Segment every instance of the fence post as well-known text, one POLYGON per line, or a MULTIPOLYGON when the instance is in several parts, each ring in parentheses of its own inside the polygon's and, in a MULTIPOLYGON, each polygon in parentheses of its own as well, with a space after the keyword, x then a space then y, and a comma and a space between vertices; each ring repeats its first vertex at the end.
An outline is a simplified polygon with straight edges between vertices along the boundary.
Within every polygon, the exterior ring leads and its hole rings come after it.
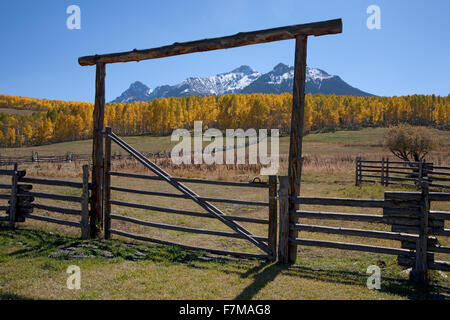
POLYGON ((279 176, 279 218, 279 240, 278 257, 278 261, 283 264, 287 264, 289 261, 289 212, 289 202, 288 185, 289 181, 287 176, 279 176))
POLYGON ((385 159, 386 158, 382 157, 381 166, 381 173, 380 178, 382 187, 384 184, 384 179, 385 163, 385 159))
POLYGON ((111 197, 111 177, 109 173, 111 169, 111 140, 110 135, 112 131, 110 127, 105 128, 106 133, 105 138, 105 146, 104 179, 104 239, 111 239, 111 220, 110 216, 111 212, 111 205, 110 201, 111 197))
POLYGON ((429 197, 429 187, 427 181, 421 181, 420 185, 421 187, 421 213, 419 229, 419 237, 416 243, 416 249, 415 264, 410 274, 410 279, 415 282, 419 283, 426 284, 428 280, 428 273, 427 249, 428 241, 428 222, 430 206, 429 197))
MULTIPOLYGON (((269 175, 269 215, 268 238, 268 246, 271 251, 271 255, 268 259, 275 262, 277 255, 277 215, 278 215, 276 194, 277 190, 277 177, 274 175, 269 175)), ((105 225, 106 227, 106 222, 105 225)))
POLYGON ((9 228, 13 229, 15 228, 16 214, 17 205, 18 179, 18 165, 16 162, 14 165, 14 171, 11 180, 11 193, 9 211, 9 228))
POLYGON ((89 166, 84 164, 82 168, 83 172, 83 179, 82 184, 83 182, 82 192, 81 215, 81 235, 82 239, 89 239, 90 237, 89 213, 89 166))
POLYGON ((100 230, 99 227, 103 222, 103 201, 104 153, 104 149, 102 133, 104 129, 105 97, 105 80, 106 72, 105 63, 96 63, 96 79, 95 100, 93 116, 93 144, 92 155, 93 159, 92 174, 92 182, 93 186, 90 219, 90 237, 95 239, 98 235, 100 230))
POLYGON ((389 159, 387 156, 386 161, 386 169, 385 182, 385 186, 389 186, 389 159))
POLYGON ((358 156, 356 157, 355 174, 355 186, 359 186, 360 182, 359 173, 360 175, 360 157, 358 156))

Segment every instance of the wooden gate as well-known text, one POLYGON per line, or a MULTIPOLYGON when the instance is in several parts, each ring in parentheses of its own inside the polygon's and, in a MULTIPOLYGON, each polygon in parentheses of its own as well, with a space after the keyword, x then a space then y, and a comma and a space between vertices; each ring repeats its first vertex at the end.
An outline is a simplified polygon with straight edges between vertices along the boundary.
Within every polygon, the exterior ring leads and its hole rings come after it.
MULTIPOLYGON (((191 182, 195 179, 186 179, 174 178, 149 159, 144 156, 111 131, 111 128, 107 127, 104 133, 105 137, 105 167, 104 187, 105 237, 110 238, 111 234, 115 234, 142 240, 168 244, 175 244, 165 241, 131 234, 111 228, 111 219, 120 220, 151 227, 178 231, 198 233, 245 239, 264 252, 263 255, 255 255, 272 260, 276 260, 276 219, 277 215, 276 194, 276 176, 271 176, 268 183, 255 182, 251 183, 242 183, 205 180, 195 182, 211 183, 240 186, 247 186, 269 188, 269 199, 268 203, 258 202, 251 202, 239 200, 210 198, 201 197, 181 182, 191 182), (232 233, 212 230, 200 229, 150 222, 111 213, 111 205, 116 205, 141 209, 194 216, 215 218, 235 232, 232 233), (123 201, 111 200, 111 190, 161 196, 189 199, 205 210, 207 215, 197 212, 139 204, 128 203, 123 201), (111 179, 113 175, 147 179, 163 180, 182 193, 177 195, 173 194, 149 191, 142 191, 123 188, 111 187, 111 179), (156 176, 139 175, 111 172, 111 141, 113 141, 149 170, 153 172, 156 176), (241 217, 231 217, 211 203, 215 201, 227 202, 261 206, 269 205, 269 221, 262 221, 256 219, 241 217), (236 221, 263 223, 268 222, 269 226, 268 237, 256 236, 236 221)), ((224 251, 205 248, 191 247, 189 249, 200 249, 220 253, 225 253, 224 251)), ((248 256, 255 256, 251 254, 231 252, 225 252, 229 254, 248 256)), ((179 243, 175 243, 179 246, 189 247, 179 243)))

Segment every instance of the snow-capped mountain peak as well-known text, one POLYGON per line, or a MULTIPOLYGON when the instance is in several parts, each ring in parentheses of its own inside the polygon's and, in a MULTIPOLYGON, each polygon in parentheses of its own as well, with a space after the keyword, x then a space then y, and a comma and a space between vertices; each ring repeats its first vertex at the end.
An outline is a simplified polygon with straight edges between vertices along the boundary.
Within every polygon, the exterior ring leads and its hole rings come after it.
MULTIPOLYGON (((247 65, 243 65, 229 72, 223 73, 208 77, 190 77, 177 84, 172 86, 168 85, 158 86, 152 90, 142 83, 138 81, 131 84, 129 88, 112 102, 148 101, 157 98, 163 98, 167 97, 221 95, 229 93, 275 93, 292 92, 294 73, 294 67, 279 62, 270 72, 263 74, 256 71, 247 65)), ((305 93, 316 93, 346 95, 369 96, 370 94, 352 87, 346 83, 338 76, 331 75, 321 69, 306 67, 306 82, 305 93)))

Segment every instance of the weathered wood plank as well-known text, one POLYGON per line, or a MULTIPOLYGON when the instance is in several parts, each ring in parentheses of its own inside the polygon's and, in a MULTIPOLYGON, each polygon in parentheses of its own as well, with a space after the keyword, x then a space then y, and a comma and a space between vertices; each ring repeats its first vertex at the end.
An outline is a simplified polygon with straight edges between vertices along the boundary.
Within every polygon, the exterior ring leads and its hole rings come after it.
MULTIPOLYGON (((156 211, 177 214, 191 216, 206 218, 215 218, 214 216, 208 213, 204 213, 192 211, 155 206, 149 205, 137 204, 120 201, 114 200, 110 200, 110 204, 116 205, 135 208, 139 209, 156 211)), ((224 218, 228 220, 255 223, 264 224, 268 224, 269 221, 266 219, 261 219, 245 217, 236 216, 224 215, 224 218)))
POLYGON ((105 147, 104 170, 104 239, 110 239, 111 237, 110 228, 111 230, 111 202, 110 204, 111 196, 111 176, 109 173, 111 170, 111 140, 110 135, 112 131, 111 127, 106 127, 105 129, 106 133, 105 138, 105 147))
POLYGON ((23 216, 30 219, 43 221, 58 224, 63 225, 80 228, 81 226, 82 225, 78 222, 70 221, 54 218, 31 214, 24 214, 23 216))
POLYGON ((81 202, 82 198, 77 196, 73 196, 63 195, 53 194, 38 192, 28 192, 27 190, 27 193, 19 193, 18 197, 23 196, 32 196, 36 198, 52 199, 55 200, 71 202, 81 202))
POLYGON ((78 182, 60 180, 50 179, 35 178, 23 177, 18 181, 23 182, 37 184, 48 185, 59 186, 68 187, 79 188, 83 188, 82 183, 78 182))
POLYGON ((81 239, 89 239, 90 234, 89 215, 89 166, 84 164, 82 168, 83 172, 83 183, 81 207, 81 219, 80 223, 81 229, 81 239))
POLYGON ((48 211, 66 214, 75 215, 81 215, 81 210, 75 209, 65 208, 47 205, 37 203, 33 203, 32 206, 34 208, 48 211))
POLYGON ((297 211, 291 213, 299 218, 327 219, 336 220, 359 221, 363 222, 386 223, 384 217, 380 215, 358 214, 339 213, 331 212, 307 211, 297 211))
POLYGON ((209 252, 214 254, 223 255, 228 255, 240 257, 245 258, 255 258, 266 259, 267 255, 256 254, 248 253, 236 252, 221 250, 214 249, 202 247, 190 246, 173 242, 162 240, 144 236, 138 235, 117 230, 111 228, 111 234, 115 234, 121 236, 131 238, 137 240, 151 242, 160 244, 164 245, 175 246, 188 250, 202 251, 209 252))
POLYGON ((94 186, 91 202, 90 225, 90 237, 95 239, 98 235, 100 230, 99 226, 103 223, 103 180, 104 176, 103 163, 104 159, 103 140, 102 133, 104 129, 105 97, 105 84, 106 68, 103 62, 96 63, 95 101, 93 115, 93 142, 92 157, 93 161, 92 174, 92 182, 94 186))
POLYGON ((288 176, 279 176, 279 213, 279 236, 278 257, 278 261, 283 264, 287 264, 289 261, 288 254, 289 256, 289 250, 288 246, 289 238, 289 209, 288 196, 289 198, 288 189, 288 176))
POLYGON ((17 186, 19 177, 17 173, 18 169, 18 166, 16 162, 14 165, 14 172, 11 177, 11 193, 9 203, 10 204, 9 209, 9 228, 14 230, 15 226, 17 209, 17 186))
POLYGON ((290 239, 288 240, 297 243, 295 244, 306 246, 312 246, 332 248, 339 249, 360 251, 376 253, 395 255, 404 255, 409 256, 413 254, 409 251, 411 250, 393 248, 387 247, 383 247, 367 245, 339 242, 305 239, 290 239))
POLYGON ((314 225, 298 224, 294 224, 296 225, 291 225, 291 227, 301 231, 314 232, 343 235, 364 237, 394 240, 407 240, 416 241, 418 237, 412 235, 393 232, 379 231, 371 230, 355 229, 347 228, 333 227, 314 225))
MULTIPOLYGON (((422 215, 420 219, 419 230, 419 237, 416 243, 416 248, 415 263, 413 268, 410 274, 410 279, 416 282, 424 284, 428 282, 428 266, 427 257, 428 239, 429 209, 430 211, 429 190, 428 183, 422 181, 421 186, 422 215)), ((421 170, 422 172, 422 165, 421 170)))
POLYGON ((420 192, 409 192, 391 191, 385 191, 385 199, 398 200, 408 201, 411 200, 420 201, 421 197, 421 196, 420 192))
POLYGON ((330 20, 275 28, 248 32, 241 32, 234 35, 181 43, 175 43, 171 45, 156 48, 141 50, 136 49, 132 51, 99 55, 81 57, 77 60, 81 66, 94 65, 97 63, 111 63, 137 61, 160 58, 184 54, 237 47, 262 43, 292 39, 298 36, 305 36, 312 35, 317 36, 329 34, 342 33, 342 19, 330 20))
MULTIPOLYGON (((126 192, 145 195, 158 196, 164 197, 175 198, 189 199, 189 197, 183 194, 176 194, 163 192, 140 190, 125 188, 121 187, 111 186, 111 190, 122 192, 126 192)), ((269 202, 253 201, 243 200, 231 199, 227 199, 207 197, 200 197, 198 198, 205 201, 214 202, 228 203, 244 205, 258 206, 262 206, 266 207, 269 206, 269 202)))
MULTIPOLYGON (((124 221, 140 225, 162 229, 193 233, 201 234, 205 234, 226 237, 244 239, 244 238, 241 234, 222 231, 204 229, 179 226, 152 222, 134 218, 123 216, 122 215, 110 214, 111 219, 124 221)), ((268 238, 258 236, 254 236, 254 238, 263 241, 268 241, 268 238)))
MULTIPOLYGON (((181 182, 191 183, 208 184, 229 186, 244 187, 268 188, 268 183, 262 182, 263 183, 241 182, 237 182, 214 180, 201 179, 187 178, 175 177, 171 177, 174 181, 181 182)), ((134 178, 140 179, 157 180, 165 180, 158 176, 154 176, 138 174, 120 172, 116 172, 110 171, 110 175, 115 176, 134 178)))
POLYGON ((268 194, 269 202, 269 215, 268 238, 268 246, 271 250, 271 254, 269 259, 272 261, 276 261, 277 255, 277 217, 278 213, 277 206, 277 177, 272 174, 269 178, 269 190, 268 194))
MULTIPOLYGON (((289 181, 289 213, 299 209, 299 204, 291 198, 300 196, 303 158, 302 148, 303 140, 305 105, 306 60, 307 54, 307 36, 303 35, 298 35, 296 39, 293 87, 293 100, 291 118, 289 157, 288 173, 289 181)), ((297 246, 293 243, 288 242, 289 252, 289 263, 295 263, 297 256, 297 246)), ((295 216, 289 214, 290 223, 295 223, 299 220, 295 216)), ((297 231, 293 230, 289 230, 289 237, 297 237, 297 231)))
POLYGON ((295 197, 298 204, 319 205, 342 206, 360 207, 377 208, 381 208, 385 206, 385 201, 380 199, 381 200, 365 199, 356 199, 338 198, 334 198, 328 197, 330 198, 320 197, 295 197))

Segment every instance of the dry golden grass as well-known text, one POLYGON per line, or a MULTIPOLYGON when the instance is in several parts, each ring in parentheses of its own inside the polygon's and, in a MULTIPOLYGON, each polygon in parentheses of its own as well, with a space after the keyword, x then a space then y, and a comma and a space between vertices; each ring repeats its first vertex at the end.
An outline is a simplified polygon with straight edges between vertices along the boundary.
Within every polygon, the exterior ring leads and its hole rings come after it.
MULTIPOLYGON (((298 266, 289 268, 252 261, 214 261, 193 260, 187 263, 170 262, 158 263, 151 260, 140 261, 93 259, 77 260, 84 272, 83 292, 74 293, 65 289, 65 268, 70 261, 61 261, 39 256, 19 262, 11 258, 0 259, 0 292, 21 297, 79 299, 99 298, 103 299, 130 298, 179 299, 183 298, 208 299, 256 298, 269 299, 389 299, 407 298, 413 288, 403 282, 408 277, 397 264, 395 256, 310 247, 299 247, 298 266), (370 291, 365 288, 365 269, 372 264, 383 266, 383 275, 396 279, 380 292, 370 291), (201 287, 194 285, 194 279, 201 287)), ((301 194, 305 196, 317 196, 382 199, 385 190, 415 190, 407 187, 383 187, 377 184, 364 184, 360 187, 354 187, 354 159, 357 154, 369 159, 378 159, 387 153, 380 152, 379 146, 364 147, 350 143, 338 143, 306 142, 301 194)), ((113 221, 113 228, 157 238, 191 245, 237 251, 259 253, 258 249, 245 240, 164 230, 139 226, 120 221, 113 221)), ((159 158, 154 160, 173 176, 177 176, 234 181, 250 181, 259 174, 260 167, 254 165, 186 166, 174 166, 169 159, 159 158)), ((114 206, 112 212, 144 220, 199 228, 230 231, 227 227, 214 219, 200 218, 114 206)), ((268 191, 263 189, 194 184, 187 185, 203 196, 248 200, 267 201, 268 191)), ((31 164, 20 167, 27 170, 27 176, 81 181, 82 162, 57 164, 31 164)), ((203 212, 201 208, 188 200, 139 195, 113 191, 112 198, 116 200, 203 212)), ((323 240, 331 240, 394 247, 401 246, 398 241, 302 232, 300 237, 323 240)), ((158 181, 113 177, 112 185, 135 189, 178 193, 169 185, 158 181)), ((37 221, 28 220, 18 228, 79 237, 80 231, 76 229, 37 221)), ((227 214, 267 219, 268 212, 267 208, 220 203, 216 205, 227 214)), ((301 223, 342 227, 389 231, 391 227, 381 224, 301 219, 301 223)), ((112 171, 152 174, 135 160, 113 161, 112 171)), ((305 206, 301 209, 327 211, 382 214, 380 209, 361 210, 356 208, 305 206)), ((34 191, 73 195, 80 195, 80 189, 35 185, 34 191)), ((449 164, 449 150, 444 149, 433 153, 430 158, 437 164, 449 164)), ((268 226, 246 223, 240 223, 257 235, 266 236, 268 226)), ((79 204, 37 199, 39 203, 75 208, 79 208, 79 204)), ((439 285, 450 286, 450 279, 433 272, 433 281, 439 285)), ((40 210, 35 213, 78 221, 79 217, 69 217, 40 210)), ((433 203, 432 209, 450 211, 450 203, 433 203)), ((285 154, 281 159, 279 174, 287 174, 287 158, 285 154)), ((12 252, 19 249, 12 246, 0 246, 2 251, 12 252)), ((450 245, 449 238, 439 237, 442 245, 450 245)), ((436 259, 449 260, 447 255, 437 254, 436 259)), ((126 242, 135 242, 122 237, 112 236, 126 242)), ((0 176, 0 183, 6 183, 8 178, 0 176)))

